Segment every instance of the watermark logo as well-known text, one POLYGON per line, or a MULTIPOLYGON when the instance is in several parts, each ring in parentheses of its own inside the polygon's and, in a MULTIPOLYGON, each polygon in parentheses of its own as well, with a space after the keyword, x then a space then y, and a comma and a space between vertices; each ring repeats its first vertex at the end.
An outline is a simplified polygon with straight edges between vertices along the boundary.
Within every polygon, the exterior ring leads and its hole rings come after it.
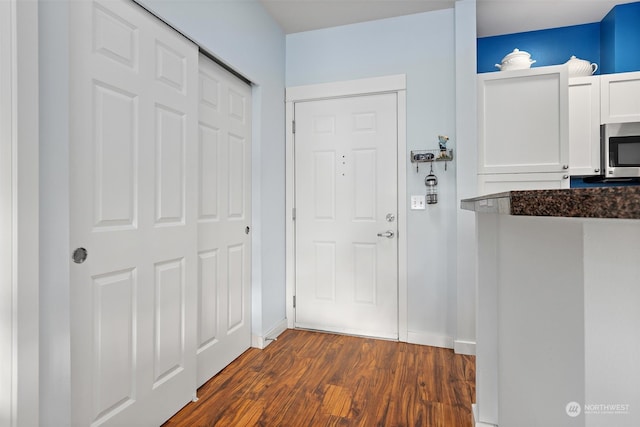
POLYGON ((627 415, 631 412, 629 410, 630 406, 629 404, 613 403, 608 403, 606 404, 584 404, 584 410, 585 414, 604 415, 627 415))
POLYGON ((579 403, 573 401, 571 402, 570 402, 566 405, 565 410, 568 416, 571 417, 577 417, 581 412, 581 407, 579 403))
POLYGON ((591 404, 593 403, 586 404, 582 407, 579 403, 572 401, 565 406, 566 414, 570 417, 576 417, 584 411, 584 415, 628 415, 630 412, 630 405, 628 404, 615 403, 599 404, 591 404))

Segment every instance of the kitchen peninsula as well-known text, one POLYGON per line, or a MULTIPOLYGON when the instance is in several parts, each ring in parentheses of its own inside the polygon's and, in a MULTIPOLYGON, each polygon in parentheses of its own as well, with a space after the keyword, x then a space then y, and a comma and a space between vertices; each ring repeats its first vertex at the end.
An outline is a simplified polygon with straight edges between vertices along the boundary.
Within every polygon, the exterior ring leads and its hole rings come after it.
POLYGON ((460 207, 476 212, 478 265, 476 422, 478 426, 621 426, 640 426, 640 186, 550 190, 514 191, 463 200, 460 207))

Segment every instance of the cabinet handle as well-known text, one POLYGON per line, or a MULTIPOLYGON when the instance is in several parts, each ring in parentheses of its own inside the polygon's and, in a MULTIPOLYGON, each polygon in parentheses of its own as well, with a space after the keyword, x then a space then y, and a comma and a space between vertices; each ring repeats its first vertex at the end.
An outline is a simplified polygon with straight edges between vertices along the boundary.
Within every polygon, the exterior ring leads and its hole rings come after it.
POLYGON ((563 179, 569 179, 569 175, 563 175, 563 179))
POLYGON ((562 169, 566 170, 569 169, 569 165, 564 165, 563 164, 562 169))
POLYGON ((595 174, 596 173, 599 173, 601 171, 599 170, 601 169, 598 168, 594 169, 595 174))

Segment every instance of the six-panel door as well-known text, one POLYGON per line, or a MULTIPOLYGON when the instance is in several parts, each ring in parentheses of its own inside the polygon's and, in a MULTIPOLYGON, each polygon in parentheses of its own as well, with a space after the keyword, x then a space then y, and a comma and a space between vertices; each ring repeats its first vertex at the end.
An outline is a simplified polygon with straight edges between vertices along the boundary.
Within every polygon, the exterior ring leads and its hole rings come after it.
POLYGON ((251 88, 208 58, 200 54, 199 94, 199 109, 198 258, 198 387, 205 382, 251 346, 250 302, 251 282, 251 236, 250 232, 251 214, 251 88))
POLYGON ((229 127, 225 150, 217 146, 197 116, 202 102, 214 102, 212 87, 200 83, 198 47, 132 1, 70 2, 70 184, 70 244, 86 250, 86 259, 78 255, 70 265, 72 299, 71 324, 72 425, 159 425, 195 397, 202 349, 235 328, 244 332, 244 345, 250 340, 249 300, 250 237, 243 231, 250 223, 250 133, 244 131, 250 122, 250 100, 246 86, 220 91, 220 105, 226 107, 229 120, 243 123, 245 128, 229 127), (216 221, 216 214, 223 229, 218 233, 204 232, 204 223, 216 221), (226 329, 212 332, 222 311, 226 329), (226 310, 215 305, 221 301, 227 304, 226 310), (201 230, 206 238, 199 240, 201 230))
POLYGON ((295 161, 296 305, 295 324, 299 327, 398 339, 398 328, 397 190, 397 94, 381 94, 295 103, 295 161))

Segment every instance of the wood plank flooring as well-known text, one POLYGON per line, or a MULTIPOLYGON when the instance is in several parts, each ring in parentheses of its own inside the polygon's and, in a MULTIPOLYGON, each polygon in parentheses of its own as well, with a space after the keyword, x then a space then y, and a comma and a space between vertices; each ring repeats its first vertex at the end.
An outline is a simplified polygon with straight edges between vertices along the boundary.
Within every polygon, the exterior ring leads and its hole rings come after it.
POLYGON ((167 427, 188 426, 263 426, 267 427, 334 426, 379 426, 472 427, 471 405, 475 400, 475 360, 473 356, 455 355, 452 350, 380 340, 298 330, 288 330, 264 350, 250 349, 198 390, 199 401, 187 405, 163 426, 167 427))

